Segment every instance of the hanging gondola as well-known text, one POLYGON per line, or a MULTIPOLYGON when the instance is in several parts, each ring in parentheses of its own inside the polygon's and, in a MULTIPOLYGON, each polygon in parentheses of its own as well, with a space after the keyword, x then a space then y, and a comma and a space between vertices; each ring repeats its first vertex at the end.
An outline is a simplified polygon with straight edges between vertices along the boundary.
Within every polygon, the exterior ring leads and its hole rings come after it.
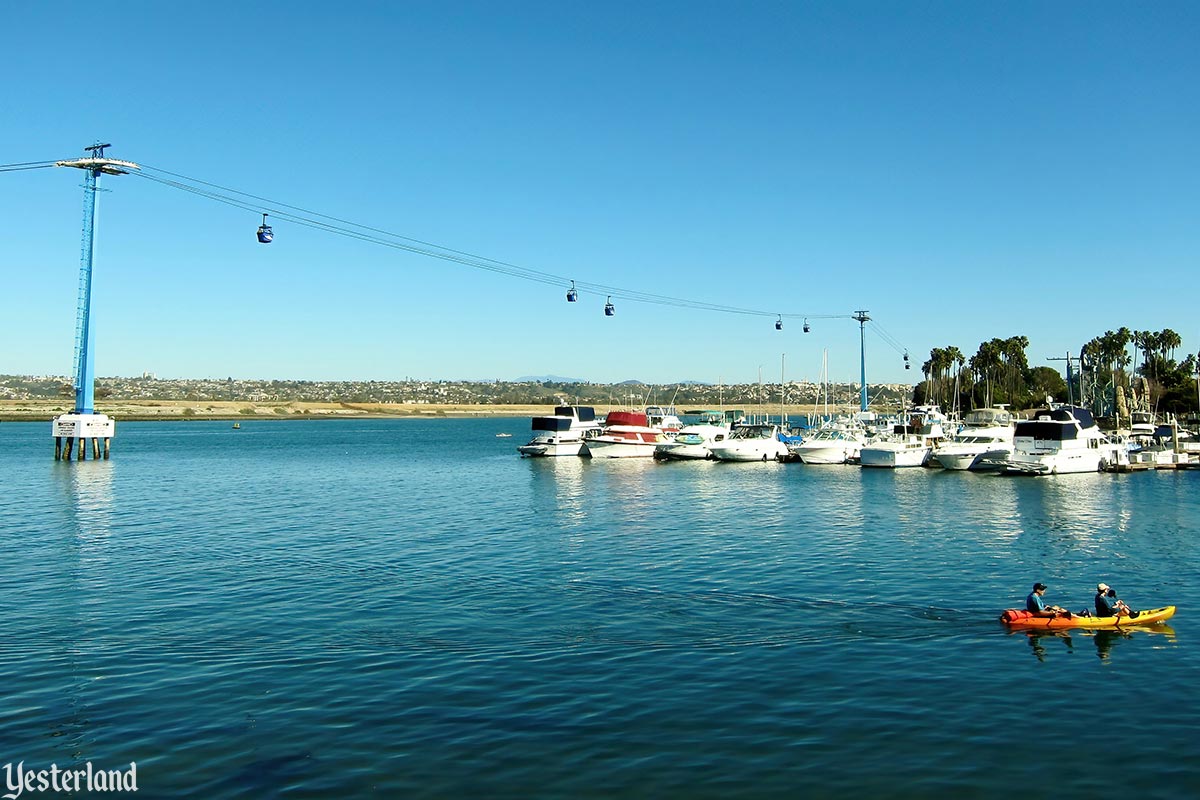
POLYGON ((904 353, 903 358, 904 364, 904 368, 907 370, 911 368, 909 361, 909 357, 908 353, 904 353))
POLYGON ((805 333, 809 333, 811 329, 807 319, 805 319, 803 325, 803 332, 805 333))
POLYGON ((571 282, 571 287, 566 294, 566 298, 568 302, 576 302, 578 297, 577 291, 575 287, 574 281, 571 282))
POLYGON ((265 244, 272 242, 273 238, 273 232, 271 227, 266 224, 266 221, 268 214, 264 213, 263 216, 263 221, 257 231, 257 237, 259 242, 265 244))
POLYGON ((604 310, 605 316, 613 316, 615 313, 615 309, 611 301, 611 296, 608 297, 604 310))
POLYGON ((782 330, 783 326, 781 314, 775 324, 775 330, 782 330))

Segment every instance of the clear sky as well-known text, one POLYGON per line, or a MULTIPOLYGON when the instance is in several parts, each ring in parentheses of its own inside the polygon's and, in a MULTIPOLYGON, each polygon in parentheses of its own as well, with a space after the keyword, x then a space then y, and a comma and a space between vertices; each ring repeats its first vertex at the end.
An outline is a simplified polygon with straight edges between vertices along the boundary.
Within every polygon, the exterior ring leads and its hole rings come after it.
MULTIPOLYGON (((990 338, 1028 335, 1033 366, 1117 327, 1178 331, 1188 352, 1196 351, 1200 186, 1200 4, 1189 2, 459 2, 116 2, 6 4, 0 165, 78 157, 97 139, 112 144, 106 155, 259 196, 244 210, 133 175, 102 179, 94 285, 97 374, 296 379, 503 379, 550 374, 603 382, 752 381, 819 377, 824 350, 832 379, 858 379, 859 325, 848 315, 867 309, 867 371, 870 382, 916 382, 932 347, 956 346, 969 356, 990 338), (545 283, 381 246, 277 219, 273 244, 255 242, 260 213, 285 204, 499 261, 560 280, 545 283), (761 312, 759 316, 637 301, 634 292, 761 312), (604 316, 605 289, 565 302, 568 281, 614 289, 615 316, 604 316), (912 354, 908 373, 895 344, 912 354)), ((0 172, 0 373, 71 374, 84 173, 60 168, 0 172)))

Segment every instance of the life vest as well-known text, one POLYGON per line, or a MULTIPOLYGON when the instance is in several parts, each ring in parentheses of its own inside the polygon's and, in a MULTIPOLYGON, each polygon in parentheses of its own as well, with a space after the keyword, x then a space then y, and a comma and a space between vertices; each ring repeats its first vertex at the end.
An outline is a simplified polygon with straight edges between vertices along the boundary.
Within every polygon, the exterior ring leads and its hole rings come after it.
POLYGON ((1012 609, 1007 609, 1000 616, 1000 621, 1009 623, 1031 618, 1034 614, 1026 610, 1012 609))

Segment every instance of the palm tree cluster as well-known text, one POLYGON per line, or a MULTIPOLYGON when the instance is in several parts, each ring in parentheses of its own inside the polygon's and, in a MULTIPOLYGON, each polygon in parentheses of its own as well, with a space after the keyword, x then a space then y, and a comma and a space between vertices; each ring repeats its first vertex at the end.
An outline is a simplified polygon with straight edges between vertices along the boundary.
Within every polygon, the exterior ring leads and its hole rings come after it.
POLYGON ((1115 414, 1118 385, 1129 396, 1133 396, 1132 378, 1139 374, 1150 388, 1141 398, 1150 408, 1180 413, 1197 408, 1196 379, 1200 356, 1189 354, 1181 364, 1174 357, 1182 342, 1180 335, 1168 328, 1159 332, 1135 331, 1123 327, 1092 339, 1079 351, 1079 369, 1069 369, 1070 386, 1055 367, 1030 367, 1026 354, 1030 342, 1024 335, 982 342, 974 355, 967 359, 957 346, 935 347, 921 368, 926 380, 914 387, 913 402, 972 408, 1005 403, 1020 410, 1041 404, 1048 395, 1058 400, 1087 401, 1099 416, 1115 414), (1133 374, 1127 369, 1141 358, 1133 374))
POLYGON ((936 347, 931 350, 930 359, 921 366, 926 380, 914 390, 914 402, 936 402, 948 408, 958 404, 965 408, 1007 403, 1018 408, 1028 407, 1030 401, 1031 373, 1025 351, 1030 344, 1026 336, 1014 336, 1006 339, 994 338, 980 345, 975 355, 967 359, 957 346, 936 347))
POLYGON ((1192 382, 1197 373, 1197 355, 1187 355, 1182 363, 1176 361, 1175 354, 1182 345, 1182 336, 1168 328, 1158 332, 1133 330, 1123 327, 1115 331, 1108 331, 1085 344, 1081 351, 1085 374, 1090 373, 1097 387, 1095 401, 1099 414, 1116 414, 1118 389, 1132 396, 1134 376, 1144 377, 1148 390, 1139 400, 1150 409, 1182 413, 1195 407, 1192 382), (1131 372, 1125 371, 1132 365, 1136 365, 1131 372), (1130 345, 1133 349, 1132 358, 1129 352, 1130 345))

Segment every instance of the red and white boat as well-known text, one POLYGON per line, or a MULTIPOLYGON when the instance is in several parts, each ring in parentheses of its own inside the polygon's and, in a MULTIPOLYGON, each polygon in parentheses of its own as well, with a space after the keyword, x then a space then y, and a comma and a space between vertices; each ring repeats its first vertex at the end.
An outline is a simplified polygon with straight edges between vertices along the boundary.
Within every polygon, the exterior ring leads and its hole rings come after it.
POLYGON ((645 412, 631 411, 612 411, 607 415, 604 428, 599 435, 588 439, 585 444, 585 453, 595 458, 653 457, 657 445, 668 441, 681 427, 679 419, 672 411, 656 407, 649 407, 645 412))

